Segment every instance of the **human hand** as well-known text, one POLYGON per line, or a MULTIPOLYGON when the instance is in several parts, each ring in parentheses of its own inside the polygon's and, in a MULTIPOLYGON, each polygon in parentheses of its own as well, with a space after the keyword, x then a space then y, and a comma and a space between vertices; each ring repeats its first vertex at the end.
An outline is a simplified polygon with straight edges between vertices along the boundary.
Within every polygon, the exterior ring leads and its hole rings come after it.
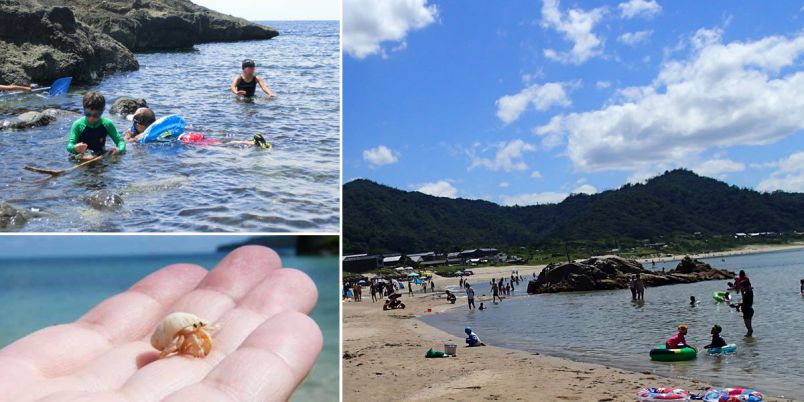
POLYGON ((246 91, 240 90, 239 90, 236 92, 237 96, 244 96, 246 95, 246 91))
POLYGON ((77 154, 78 153, 84 153, 87 149, 88 145, 85 143, 77 143, 74 148, 77 154))
POLYGON ((198 266, 187 264, 171 265, 149 275, 127 290, 104 301, 73 323, 48 327, 19 340, 0 351, 0 395, 13 401, 109 401, 113 402, 166 401, 286 401, 311 369, 322 347, 322 335, 314 321, 306 315, 316 304, 317 290, 310 278, 300 271, 282 268, 279 257, 272 250, 256 246, 246 246, 233 251, 209 272, 198 266), (220 327, 214 334, 211 354, 205 358, 174 356, 162 359, 149 342, 153 330, 166 315, 178 311, 192 313, 220 327))

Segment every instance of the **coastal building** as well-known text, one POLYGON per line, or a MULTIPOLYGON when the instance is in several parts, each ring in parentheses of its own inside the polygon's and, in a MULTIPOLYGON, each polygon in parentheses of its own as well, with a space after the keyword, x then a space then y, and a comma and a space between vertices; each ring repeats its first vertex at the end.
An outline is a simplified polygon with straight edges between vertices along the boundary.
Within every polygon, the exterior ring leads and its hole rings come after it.
POLYGON ((358 273, 367 272, 379 269, 383 267, 381 256, 377 255, 360 254, 358 255, 354 255, 344 256, 342 260, 343 271, 346 272, 358 273))

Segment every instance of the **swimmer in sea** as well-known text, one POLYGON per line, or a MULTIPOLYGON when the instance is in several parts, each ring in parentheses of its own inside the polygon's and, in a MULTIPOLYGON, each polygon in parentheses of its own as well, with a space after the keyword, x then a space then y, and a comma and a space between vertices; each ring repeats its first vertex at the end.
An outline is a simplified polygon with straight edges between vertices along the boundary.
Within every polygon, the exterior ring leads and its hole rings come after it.
POLYGON ((254 96, 258 85, 270 98, 275 96, 270 90, 263 79, 255 74, 256 65, 254 61, 250 59, 245 59, 242 63, 242 73, 237 75, 233 80, 229 89, 239 97, 247 97, 249 98, 254 96))

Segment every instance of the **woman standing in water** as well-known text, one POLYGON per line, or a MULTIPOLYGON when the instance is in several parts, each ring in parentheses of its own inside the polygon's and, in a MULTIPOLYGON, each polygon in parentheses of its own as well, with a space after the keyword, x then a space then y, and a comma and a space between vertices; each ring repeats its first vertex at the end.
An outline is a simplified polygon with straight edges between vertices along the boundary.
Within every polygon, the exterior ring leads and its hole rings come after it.
POLYGON ((753 333, 752 322, 752 318, 754 314, 753 303, 754 295, 752 286, 750 280, 747 278, 739 282, 738 288, 742 294, 741 310, 743 314, 744 323, 747 330, 746 337, 751 337, 753 333))

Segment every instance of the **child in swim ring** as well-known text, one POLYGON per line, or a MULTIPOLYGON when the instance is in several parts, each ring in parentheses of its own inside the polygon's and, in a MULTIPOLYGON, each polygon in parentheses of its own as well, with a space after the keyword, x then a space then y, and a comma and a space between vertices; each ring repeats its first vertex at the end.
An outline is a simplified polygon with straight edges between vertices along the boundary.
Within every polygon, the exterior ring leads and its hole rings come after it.
POLYGON ((692 346, 688 345, 686 341, 685 336, 688 330, 688 326, 682 324, 677 327, 678 331, 677 333, 667 339, 665 345, 667 349, 678 349, 687 347, 695 349, 692 346))
POLYGON ((714 325, 710 332, 712 336, 712 342, 708 345, 704 346, 705 349, 716 348, 714 349, 721 348, 727 345, 725 341, 721 336, 722 328, 718 325, 714 325))
POLYGON ((238 96, 251 97, 255 95, 257 84, 270 97, 274 97, 274 95, 267 86, 265 82, 262 78, 255 75, 256 66, 254 61, 250 59, 245 59, 242 63, 242 74, 237 75, 234 79, 229 89, 238 96))
POLYGON ((136 110, 133 116, 133 122, 131 127, 125 132, 124 137, 127 142, 137 142, 141 137, 143 132, 152 124, 156 121, 154 112, 148 108, 144 107, 136 110))
POLYGON ((259 148, 268 149, 272 148, 271 144, 267 142, 261 134, 255 134, 252 140, 235 140, 223 142, 221 141, 205 137, 202 133, 196 132, 190 132, 179 135, 179 140, 184 144, 193 144, 218 146, 239 145, 254 146, 259 148))

